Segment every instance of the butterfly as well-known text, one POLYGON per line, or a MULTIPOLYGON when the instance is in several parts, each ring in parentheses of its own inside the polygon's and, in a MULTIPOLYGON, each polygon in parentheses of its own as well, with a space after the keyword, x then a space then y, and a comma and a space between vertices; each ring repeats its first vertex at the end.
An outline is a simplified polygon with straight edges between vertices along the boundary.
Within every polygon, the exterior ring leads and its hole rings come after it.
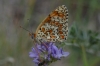
POLYGON ((64 5, 58 7, 48 15, 40 24, 36 30, 36 32, 34 33, 30 33, 31 38, 34 39, 42 41, 44 39, 48 42, 62 42, 67 39, 68 29, 68 10, 66 6, 64 5))

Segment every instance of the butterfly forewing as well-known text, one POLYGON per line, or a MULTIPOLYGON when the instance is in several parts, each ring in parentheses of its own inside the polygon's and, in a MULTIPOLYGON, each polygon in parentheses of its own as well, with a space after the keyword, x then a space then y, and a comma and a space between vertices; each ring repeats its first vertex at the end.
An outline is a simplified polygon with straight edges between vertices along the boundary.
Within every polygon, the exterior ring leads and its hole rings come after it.
POLYGON ((38 27, 36 31, 36 38, 39 40, 45 39, 47 41, 53 42, 60 41, 61 42, 67 39, 68 27, 68 11, 67 7, 64 6, 66 5, 61 5, 63 6, 60 6, 49 14, 46 19, 42 22, 41 23, 38 27))

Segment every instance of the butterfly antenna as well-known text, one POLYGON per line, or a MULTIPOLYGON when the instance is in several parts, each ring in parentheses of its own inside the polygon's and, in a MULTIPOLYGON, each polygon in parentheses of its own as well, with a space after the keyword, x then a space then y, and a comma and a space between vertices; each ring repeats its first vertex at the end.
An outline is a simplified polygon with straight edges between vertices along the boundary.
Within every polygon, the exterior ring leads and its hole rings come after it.
POLYGON ((18 26, 21 28, 29 32, 30 34, 31 32, 30 31, 21 26, 18 26))

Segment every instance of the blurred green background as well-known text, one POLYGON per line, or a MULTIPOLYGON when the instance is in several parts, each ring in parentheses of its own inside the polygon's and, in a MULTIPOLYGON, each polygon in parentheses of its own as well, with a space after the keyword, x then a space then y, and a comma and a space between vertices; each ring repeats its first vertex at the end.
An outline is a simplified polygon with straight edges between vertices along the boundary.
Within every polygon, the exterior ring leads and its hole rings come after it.
POLYGON ((29 58, 29 52, 30 52, 33 45, 32 41, 27 32, 19 27, 19 25, 20 25, 31 31, 35 32, 36 29, 42 20, 52 11, 59 6, 64 4, 65 5, 66 5, 69 11, 69 30, 68 39, 64 44, 63 48, 65 49, 63 50, 70 52, 70 54, 69 56, 51 64, 50 66, 100 66, 100 27, 100 0, 0 0, 0 66, 34 66, 34 63, 33 63, 31 58, 29 58))

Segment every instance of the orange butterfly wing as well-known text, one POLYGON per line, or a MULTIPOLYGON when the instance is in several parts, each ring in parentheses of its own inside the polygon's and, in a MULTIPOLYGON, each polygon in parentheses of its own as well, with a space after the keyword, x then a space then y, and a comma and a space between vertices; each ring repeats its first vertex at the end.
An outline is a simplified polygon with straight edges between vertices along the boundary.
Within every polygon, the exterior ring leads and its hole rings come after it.
POLYGON ((35 34, 36 34, 36 38, 39 40, 45 39, 46 41, 53 42, 60 41, 61 42, 67 39, 68 27, 68 11, 67 7, 64 6, 66 5, 61 5, 63 6, 60 6, 52 12, 48 15, 50 16, 46 16, 48 17, 42 22, 41 23, 38 27, 35 34))

